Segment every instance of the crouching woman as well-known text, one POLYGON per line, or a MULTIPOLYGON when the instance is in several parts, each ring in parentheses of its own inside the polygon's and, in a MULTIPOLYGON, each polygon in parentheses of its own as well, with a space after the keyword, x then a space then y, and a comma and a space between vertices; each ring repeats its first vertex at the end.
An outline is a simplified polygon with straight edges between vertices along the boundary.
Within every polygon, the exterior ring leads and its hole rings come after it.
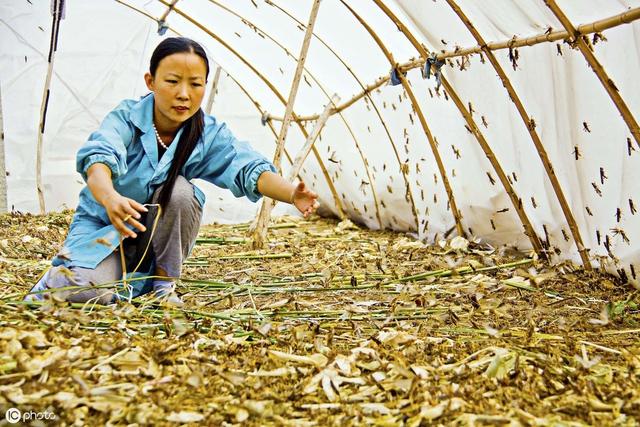
POLYGON ((201 105, 209 72, 209 64, 204 50, 198 43, 186 38, 167 38, 160 43, 152 54, 149 70, 144 77, 150 93, 138 101, 125 100, 105 118, 99 129, 91 135, 77 155, 77 168, 87 183, 80 194, 79 203, 62 250, 52 261, 52 266, 33 288, 27 298, 36 301, 52 294, 72 302, 92 301, 105 304, 151 292, 171 304, 183 304, 175 290, 175 279, 180 277, 183 262, 193 247, 201 220, 204 194, 189 181, 199 178, 228 189, 237 197, 244 195, 254 202, 263 196, 294 204, 306 217, 317 208, 317 195, 305 188, 304 183, 294 186, 280 177, 271 163, 245 143, 238 141, 224 124, 203 113, 201 105), (122 280, 123 271, 131 272, 128 291, 114 285, 122 280))

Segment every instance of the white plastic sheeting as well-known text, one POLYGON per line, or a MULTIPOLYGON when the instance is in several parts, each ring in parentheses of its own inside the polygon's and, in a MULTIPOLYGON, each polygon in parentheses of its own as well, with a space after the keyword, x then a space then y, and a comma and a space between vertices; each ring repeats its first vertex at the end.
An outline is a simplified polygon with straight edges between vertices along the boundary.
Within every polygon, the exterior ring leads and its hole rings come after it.
MULTIPOLYGON (((560 41, 518 48, 517 68, 512 65, 506 49, 494 52, 530 117, 549 157, 593 263, 615 271, 623 268, 628 279, 636 283, 640 268, 640 194, 640 147, 581 52, 560 41)), ((316 146, 347 216, 370 227, 417 232, 422 239, 437 240, 455 226, 440 174, 416 110, 403 86, 383 86, 329 119, 316 146)), ((159 40, 157 23, 139 10, 157 19, 165 13, 169 2, 148 0, 92 1, 67 0, 55 63, 45 135, 44 183, 47 208, 74 207, 81 184, 72 164, 75 151, 105 113, 123 98, 140 96, 146 92, 142 79, 150 53, 159 40)), ((259 124, 263 112, 282 117, 312 0, 180 0, 167 17, 168 36, 178 33, 199 40, 224 71, 213 113, 269 157, 281 122, 273 121, 275 133, 259 124)), ((527 128, 489 61, 479 55, 451 59, 442 71, 459 98, 467 106, 510 181, 537 235, 546 243, 553 259, 581 262, 574 240, 527 128)), ((49 2, 0 0, 0 65, 10 206, 22 210, 37 211, 34 171, 37 130, 51 26, 49 2)), ((436 91, 434 79, 424 80, 416 68, 406 75, 437 146, 467 233, 491 243, 531 247, 513 204, 474 136, 466 129, 464 117, 443 89, 436 91)), ((319 114, 334 92, 346 100, 391 71, 391 64, 373 37, 340 0, 322 0, 295 108, 296 115, 319 114)), ((543 0, 457 0, 459 6, 486 41, 502 41, 564 29, 543 0)), ((436 52, 476 46, 477 41, 446 1, 401 0, 384 2, 427 50, 436 52)), ((634 116, 639 117, 640 24, 635 22, 604 31, 605 40, 594 45, 594 52, 634 116)), ((351 0, 346 2, 369 26, 398 64, 420 56, 396 24, 371 0, 351 0)), ((575 26, 596 21, 640 6, 640 0, 558 0, 558 4, 575 26)), ((207 221, 249 220, 257 207, 208 185, 207 221)), ((324 213, 338 213, 320 163, 310 154, 301 176, 320 193, 324 213)), ((292 124, 285 147, 292 158, 305 140, 299 124, 292 124)), ((310 132, 313 122, 304 123, 310 132)))

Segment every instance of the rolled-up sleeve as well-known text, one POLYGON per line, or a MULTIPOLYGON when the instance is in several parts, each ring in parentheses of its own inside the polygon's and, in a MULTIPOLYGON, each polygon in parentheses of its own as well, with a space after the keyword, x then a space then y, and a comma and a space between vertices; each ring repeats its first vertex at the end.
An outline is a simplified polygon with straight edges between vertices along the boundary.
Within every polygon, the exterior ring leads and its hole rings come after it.
POLYGON ((96 163, 102 163, 110 168, 113 181, 127 172, 127 150, 126 145, 133 137, 132 127, 127 119, 129 112, 128 105, 124 102, 107 115, 103 121, 99 129, 91 134, 86 142, 79 150, 76 157, 76 168, 86 182, 87 178, 87 171, 90 166, 96 163))
POLYGON ((245 196, 254 203, 262 197, 257 188, 257 182, 261 174, 266 171, 276 172, 274 165, 259 153, 252 149, 248 143, 237 140, 224 123, 210 133, 205 133, 205 146, 208 146, 203 160, 200 164, 199 171, 194 175, 220 187, 228 189, 237 197, 245 196))

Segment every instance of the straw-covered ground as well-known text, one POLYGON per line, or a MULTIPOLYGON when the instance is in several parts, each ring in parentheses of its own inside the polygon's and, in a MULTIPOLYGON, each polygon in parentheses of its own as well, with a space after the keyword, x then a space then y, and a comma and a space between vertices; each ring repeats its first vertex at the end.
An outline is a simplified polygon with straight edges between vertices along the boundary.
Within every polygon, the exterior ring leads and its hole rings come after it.
POLYGON ((581 272, 564 265, 551 268, 520 253, 456 239, 429 248, 398 233, 361 230, 346 221, 281 219, 270 233, 270 250, 252 251, 246 239, 247 226, 205 226, 178 289, 186 302, 184 309, 163 309, 144 299, 108 307, 72 305, 54 300, 38 307, 21 304, 21 297, 47 266, 47 260, 59 249, 72 215, 67 213, 41 216, 15 214, 0 216, 0 408, 54 412, 58 420, 41 422, 46 425, 156 424, 191 423, 198 425, 246 424, 263 425, 635 425, 640 418, 640 296, 605 274, 581 272))

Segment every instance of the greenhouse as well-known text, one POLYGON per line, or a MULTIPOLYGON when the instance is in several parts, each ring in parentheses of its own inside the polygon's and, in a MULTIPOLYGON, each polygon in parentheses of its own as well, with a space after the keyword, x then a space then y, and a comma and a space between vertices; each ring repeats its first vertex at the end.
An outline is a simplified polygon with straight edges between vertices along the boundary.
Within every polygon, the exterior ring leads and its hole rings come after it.
POLYGON ((640 23, 639 0, 0 0, 0 414, 8 425, 483 425, 634 426, 640 421, 640 236, 640 23))

